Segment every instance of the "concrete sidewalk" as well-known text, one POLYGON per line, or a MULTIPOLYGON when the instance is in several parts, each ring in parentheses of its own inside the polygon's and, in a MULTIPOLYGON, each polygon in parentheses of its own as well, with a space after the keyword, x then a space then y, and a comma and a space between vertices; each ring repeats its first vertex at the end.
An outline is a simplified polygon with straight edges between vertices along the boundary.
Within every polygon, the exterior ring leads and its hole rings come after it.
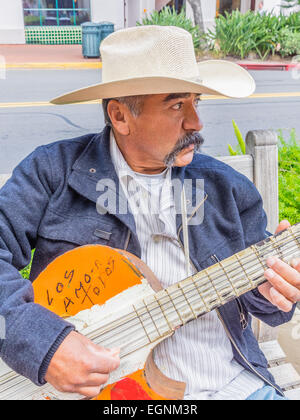
POLYGON ((0 59, 4 59, 4 63, 7 69, 19 68, 46 69, 56 68, 69 69, 91 69, 101 68, 102 64, 99 58, 91 59, 85 59, 82 55, 82 45, 27 45, 0 45, 0 59))
MULTIPOLYGON (((101 58, 91 59, 87 59, 82 56, 82 45, 34 45, 26 44, 24 45, 0 45, 0 68, 4 66, 8 69, 18 69, 22 68, 39 69, 98 69, 102 68, 101 58)), ((229 58, 226 60, 234 62, 249 70, 290 70, 296 67, 300 69, 300 63, 296 64, 289 60, 285 60, 275 61, 271 60, 267 61, 243 60, 229 58)))

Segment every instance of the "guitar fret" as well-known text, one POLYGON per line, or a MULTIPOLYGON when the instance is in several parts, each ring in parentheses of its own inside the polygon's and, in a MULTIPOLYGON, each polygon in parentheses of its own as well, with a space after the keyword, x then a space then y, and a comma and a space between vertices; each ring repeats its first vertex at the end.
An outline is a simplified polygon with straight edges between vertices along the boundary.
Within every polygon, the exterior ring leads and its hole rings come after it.
POLYGON ((214 283, 207 269, 204 270, 210 282, 214 289, 219 300, 219 303, 222 304, 223 300, 220 295, 215 285, 214 284, 214 283))
POLYGON ((196 280, 195 282, 194 277, 192 277, 192 281, 202 301, 207 312, 211 311, 210 310, 206 303, 204 298, 202 294, 197 285, 196 280))
POLYGON ((149 336, 142 320, 136 309, 134 305, 132 305, 135 312, 144 330, 149 341, 150 344, 152 341, 149 336))
POLYGON ((147 304, 144 300, 143 298, 143 302, 147 311, 147 312, 149 315, 155 328, 157 332, 159 337, 161 336, 157 326, 151 314, 151 310, 149 310, 147 304))
POLYGON ((272 245, 273 249, 275 249, 275 250, 282 260, 284 257, 282 251, 280 247, 281 247, 276 239, 276 238, 271 236, 270 238, 272 245))
POLYGON ((186 301, 192 312, 195 319, 197 318, 197 316, 194 312, 193 309, 190 304, 184 292, 184 290, 180 283, 178 283, 178 288, 181 290, 184 297, 186 301))
POLYGON ((238 254, 235 254, 237 260, 245 275, 251 286, 252 287, 254 288, 255 287, 253 282, 251 278, 249 277, 244 268, 243 264, 242 264, 238 254))
POLYGON ((220 260, 219 264, 223 270, 227 279, 230 284, 232 288, 232 289, 236 296, 239 296, 239 294, 236 289, 234 285, 230 279, 226 271, 224 266, 223 265, 221 261, 220 260))
POLYGON ((258 251, 254 245, 251 245, 251 249, 254 250, 254 254, 255 254, 263 269, 264 272, 265 270, 266 269, 264 264, 261 259, 260 255, 258 251))
POLYGON ((296 243, 298 243, 298 246, 300 246, 300 242, 297 236, 296 237, 292 229, 290 231, 296 243))
POLYGON ((183 326, 184 322, 180 314, 175 305, 173 300, 168 291, 168 289, 165 289, 166 292, 169 298, 171 303, 172 303, 176 313, 177 313, 178 317, 178 318, 182 324, 183 326))
POLYGON ((160 308, 163 315, 169 328, 169 330, 171 330, 172 332, 173 329, 169 322, 167 317, 164 311, 163 307, 160 302, 156 295, 154 295, 154 297, 156 301, 158 304, 159 308, 160 308))

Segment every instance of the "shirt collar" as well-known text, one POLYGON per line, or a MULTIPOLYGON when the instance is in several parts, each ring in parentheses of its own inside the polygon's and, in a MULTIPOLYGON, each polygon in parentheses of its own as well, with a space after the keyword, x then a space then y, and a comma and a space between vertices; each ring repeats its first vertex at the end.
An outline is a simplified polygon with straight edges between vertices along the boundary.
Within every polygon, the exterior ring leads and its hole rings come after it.
MULTIPOLYGON (((112 129, 110 135, 110 150, 112 161, 114 165, 117 174, 120 181, 123 185, 128 183, 129 179, 132 179, 138 182, 137 174, 133 171, 126 161, 118 146, 112 129)), ((170 182, 171 180, 171 167, 166 172, 166 180, 170 182)))

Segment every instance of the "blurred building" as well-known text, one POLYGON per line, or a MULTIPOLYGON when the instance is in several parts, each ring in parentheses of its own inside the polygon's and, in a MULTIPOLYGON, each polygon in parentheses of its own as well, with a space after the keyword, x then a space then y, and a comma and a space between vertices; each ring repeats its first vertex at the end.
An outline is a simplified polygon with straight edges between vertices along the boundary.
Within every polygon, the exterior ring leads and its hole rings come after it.
MULTIPOLYGON (((189 0, 69 0, 0 0, 0 44, 14 44, 25 43, 25 28, 32 27, 53 27, 58 26, 71 27, 78 26, 87 21, 99 22, 102 21, 108 21, 115 24, 115 30, 136 25, 136 22, 141 20, 155 10, 161 10, 165 5, 174 6, 179 12, 184 6, 186 11, 187 16, 193 19, 193 12, 189 0)), ((201 0, 202 6, 204 25, 206 29, 213 27, 216 15, 238 9, 245 13, 248 9, 278 13, 280 0, 201 0)))

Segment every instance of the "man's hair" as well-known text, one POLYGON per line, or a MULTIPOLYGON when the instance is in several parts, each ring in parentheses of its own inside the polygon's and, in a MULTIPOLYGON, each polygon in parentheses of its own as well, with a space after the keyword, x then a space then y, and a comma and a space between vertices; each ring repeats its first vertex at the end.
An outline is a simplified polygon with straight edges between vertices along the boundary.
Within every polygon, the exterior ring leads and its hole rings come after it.
POLYGON ((131 96, 114 98, 104 99, 102 100, 102 104, 104 116, 105 124, 111 127, 112 127, 112 123, 107 110, 108 104, 111 100, 115 100, 121 103, 126 105, 129 110, 134 117, 138 117, 141 114, 143 107, 144 102, 147 95, 139 95, 135 96, 131 96))

